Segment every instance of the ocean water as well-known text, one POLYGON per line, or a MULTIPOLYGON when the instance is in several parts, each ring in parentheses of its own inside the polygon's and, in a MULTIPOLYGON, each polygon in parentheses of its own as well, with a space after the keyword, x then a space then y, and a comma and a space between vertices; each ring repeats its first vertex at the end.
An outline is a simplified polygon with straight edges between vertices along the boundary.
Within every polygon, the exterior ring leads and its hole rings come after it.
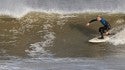
POLYGON ((125 11, 124 0, 116 0, 118 1, 110 0, 0 0, 0 70, 124 70, 125 68, 125 36, 124 38, 125 30, 125 11), (112 28, 110 32, 115 34, 110 39, 110 40, 104 43, 92 44, 94 43, 89 43, 88 40, 96 36, 99 36, 98 28, 102 26, 99 22, 95 22, 88 27, 86 27, 86 23, 97 16, 97 15, 101 15, 103 17, 111 24, 112 28))

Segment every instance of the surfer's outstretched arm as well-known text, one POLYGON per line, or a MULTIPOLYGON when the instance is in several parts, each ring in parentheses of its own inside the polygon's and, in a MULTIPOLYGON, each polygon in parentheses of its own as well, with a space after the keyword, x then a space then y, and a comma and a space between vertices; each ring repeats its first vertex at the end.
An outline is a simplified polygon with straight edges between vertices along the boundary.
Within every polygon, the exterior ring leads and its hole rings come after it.
POLYGON ((87 26, 91 25, 89 24, 95 21, 97 21, 97 19, 93 19, 87 23, 86 26, 87 26))
POLYGON ((97 19, 93 19, 90 21, 88 22, 91 23, 95 21, 97 21, 97 19))

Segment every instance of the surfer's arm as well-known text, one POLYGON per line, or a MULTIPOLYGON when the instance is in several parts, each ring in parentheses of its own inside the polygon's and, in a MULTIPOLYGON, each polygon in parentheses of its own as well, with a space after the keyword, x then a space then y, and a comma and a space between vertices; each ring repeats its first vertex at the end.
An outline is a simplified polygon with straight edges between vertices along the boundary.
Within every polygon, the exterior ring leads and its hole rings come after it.
POLYGON ((90 21, 88 22, 91 23, 95 21, 97 21, 97 19, 93 19, 90 21))
POLYGON ((97 21, 97 19, 93 19, 87 23, 86 26, 87 26, 91 25, 89 24, 95 21, 97 21))

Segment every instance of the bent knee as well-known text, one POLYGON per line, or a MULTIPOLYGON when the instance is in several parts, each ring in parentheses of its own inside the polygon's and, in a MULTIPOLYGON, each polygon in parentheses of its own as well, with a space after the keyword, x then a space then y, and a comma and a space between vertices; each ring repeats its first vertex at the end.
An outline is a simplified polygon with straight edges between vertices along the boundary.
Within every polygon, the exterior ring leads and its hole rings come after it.
POLYGON ((100 27, 99 30, 99 32, 103 32, 103 27, 100 27))

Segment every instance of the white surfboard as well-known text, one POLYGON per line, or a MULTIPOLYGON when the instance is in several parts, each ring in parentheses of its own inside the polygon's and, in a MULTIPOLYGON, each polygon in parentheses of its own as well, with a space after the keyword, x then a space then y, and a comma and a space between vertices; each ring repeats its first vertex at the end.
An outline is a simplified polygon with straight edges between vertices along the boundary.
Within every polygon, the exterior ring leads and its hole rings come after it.
POLYGON ((104 36, 104 39, 97 39, 100 37, 96 37, 94 38, 89 40, 89 42, 94 43, 99 43, 108 41, 110 39, 109 36, 104 36))

